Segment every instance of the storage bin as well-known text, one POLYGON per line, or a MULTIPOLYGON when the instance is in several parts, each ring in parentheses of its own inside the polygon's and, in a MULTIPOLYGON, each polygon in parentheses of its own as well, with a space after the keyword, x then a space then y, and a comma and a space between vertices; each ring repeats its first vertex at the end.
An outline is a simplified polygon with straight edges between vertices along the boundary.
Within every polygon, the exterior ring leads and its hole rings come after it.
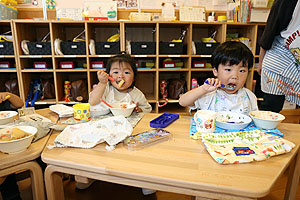
POLYGON ((14 55, 14 53, 13 42, 0 42, 0 55, 14 55))
POLYGON ((120 42, 95 42, 95 46, 96 54, 99 55, 107 55, 118 54, 120 51, 120 42))
POLYGON ((215 49, 216 49, 218 45, 219 46, 220 43, 207 43, 199 42, 195 42, 196 52, 197 55, 211 55, 215 49))
POLYGON ((60 45, 62 52, 65 55, 86 55, 86 43, 84 42, 61 42, 60 45))
POLYGON ((154 42, 131 42, 131 54, 136 55, 155 55, 156 53, 156 43, 154 42))
POLYGON ((30 55, 51 55, 51 43, 49 42, 27 42, 27 45, 30 55))
POLYGON ((183 54, 183 46, 184 46, 182 42, 160 42, 159 45, 159 54, 168 54, 173 55, 171 54, 178 55, 183 54))

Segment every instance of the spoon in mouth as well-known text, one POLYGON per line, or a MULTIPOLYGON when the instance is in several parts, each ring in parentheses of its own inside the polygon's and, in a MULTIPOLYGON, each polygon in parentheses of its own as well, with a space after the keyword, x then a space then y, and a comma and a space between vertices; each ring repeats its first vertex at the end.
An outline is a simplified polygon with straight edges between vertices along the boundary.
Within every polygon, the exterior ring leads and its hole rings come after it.
MULTIPOLYGON (((234 90, 236 87, 236 85, 227 85, 221 84, 221 88, 224 88, 228 90, 234 90)), ((203 83, 209 84, 208 80, 207 80, 203 83)))

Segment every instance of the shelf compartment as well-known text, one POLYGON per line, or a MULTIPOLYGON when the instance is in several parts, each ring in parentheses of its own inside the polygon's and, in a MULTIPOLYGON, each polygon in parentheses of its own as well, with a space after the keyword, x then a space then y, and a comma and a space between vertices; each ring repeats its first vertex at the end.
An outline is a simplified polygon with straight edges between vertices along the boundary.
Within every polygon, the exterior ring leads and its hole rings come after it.
POLYGON ((168 58, 162 57, 160 58, 159 59, 159 70, 184 70, 189 68, 189 59, 187 58, 181 58, 183 57, 175 58, 177 57, 173 58, 166 57, 168 58))
MULTIPOLYGON (((49 23, 43 22, 38 22, 34 23, 28 22, 20 22, 16 21, 15 23, 17 39, 18 49, 19 55, 25 55, 21 47, 21 43, 23 40, 27 40, 30 42, 41 42, 41 41, 50 31, 49 23)), ((49 48, 53 49, 50 44, 49 48)))
POLYGON ((52 62, 52 58, 20 58, 20 64, 21 70, 53 70, 52 62), (44 68, 42 67, 46 65, 47 68, 44 68), (43 63, 45 64, 42 64, 43 63))
POLYGON ((2 72, 4 70, 16 70, 16 66, 15 59, 13 58, 0 58, 0 71, 2 72), (10 68, 5 68, 8 67, 10 68))
MULTIPOLYGON (((131 50, 131 54, 134 55, 156 55, 157 50, 156 46, 157 30, 157 24, 155 23, 146 23, 148 24, 142 23, 125 23, 125 40, 130 41, 131 50)), ((128 48, 128 44, 126 43, 127 48, 126 49, 128 48)))
POLYGON ((170 23, 171 24, 160 23, 159 26, 159 54, 176 55, 176 54, 181 55, 186 55, 188 54, 187 49, 191 48, 190 47, 189 40, 189 36, 190 24, 180 23, 176 24, 170 23), (181 36, 184 31, 186 33, 184 38, 183 39, 182 43, 178 42, 178 51, 173 51, 176 53, 172 53, 173 47, 175 50, 176 46, 176 42, 172 42, 172 40, 178 40, 181 36), (170 44, 175 44, 174 48, 173 46, 170 47, 170 44), (180 50, 183 53, 179 53, 179 48, 183 50, 180 50))
POLYGON ((55 58, 55 69, 62 70, 86 70, 87 68, 87 59, 85 58, 79 58, 73 59, 75 58, 62 57, 64 58, 55 58))
MULTIPOLYGON (((0 55, 15 55, 14 51, 13 42, 0 42, 0 55)), ((6 20, 1 20, 0 23, 0 34, 2 35, 7 32, 12 31, 11 20, 4 21, 6 20)), ((13 37, 13 33, 8 34, 5 35, 12 35, 13 37)))
POLYGON ((64 82, 66 81, 70 81, 72 85, 72 81, 83 80, 85 81, 86 93, 83 95, 86 97, 88 97, 88 91, 89 93, 88 86, 88 78, 87 78, 88 73, 78 72, 72 71, 72 73, 68 72, 56 72, 56 76, 57 88, 58 101, 64 101, 64 96, 65 98, 64 91, 64 82))
MULTIPOLYGON (((54 76, 53 72, 48 72, 49 71, 45 72, 27 73, 23 73, 23 71, 21 75, 22 77, 22 82, 25 98, 25 100, 27 100, 29 92, 30 92, 30 85, 32 81, 39 79, 43 81, 48 79, 48 80, 55 85, 54 76)), ((40 101, 42 102, 39 104, 52 104, 56 103, 55 91, 55 87, 54 89, 54 93, 52 93, 53 96, 49 98, 46 98, 41 100, 37 100, 36 103, 38 106, 37 102, 40 101)))
POLYGON ((157 92, 156 83, 156 72, 138 72, 137 78, 136 76, 135 79, 135 86, 140 90, 143 92, 147 99, 155 100, 156 99, 155 97, 157 92))
POLYGON ((156 58, 150 58, 152 57, 146 58, 142 58, 136 57, 134 58, 136 62, 137 69, 141 71, 141 70, 146 69, 144 70, 149 70, 156 69, 156 58))
POLYGON ((1 74, 0 72, 0 91, 2 92, 6 92, 6 88, 5 84, 6 82, 8 83, 7 81, 11 82, 12 80, 16 80, 16 88, 13 93, 19 96, 20 94, 19 88, 18 85, 18 80, 17 73, 16 71, 12 72, 8 70, 0 70, 1 74))

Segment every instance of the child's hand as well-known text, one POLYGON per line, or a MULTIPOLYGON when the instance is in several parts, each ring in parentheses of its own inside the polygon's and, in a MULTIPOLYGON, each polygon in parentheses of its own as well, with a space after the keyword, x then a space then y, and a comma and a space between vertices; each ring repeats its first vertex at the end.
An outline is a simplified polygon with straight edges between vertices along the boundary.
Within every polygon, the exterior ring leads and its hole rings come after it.
POLYGON ((1 103, 6 100, 10 97, 9 95, 11 94, 7 92, 0 92, 0 103, 1 103))
MULTIPOLYGON (((143 112, 141 108, 138 106, 139 104, 139 102, 136 102, 135 105, 136 103, 136 107, 134 109, 135 111, 139 113, 139 112, 143 112)), ((131 103, 134 103, 134 102, 133 100, 131 103)))
POLYGON ((99 82, 100 83, 105 84, 106 85, 108 81, 108 74, 105 72, 101 70, 102 71, 98 71, 97 74, 97 75, 99 82))
POLYGON ((204 82, 203 87, 207 92, 211 92, 214 91, 219 87, 221 87, 221 81, 217 79, 213 78, 208 78, 207 80, 209 84, 205 83, 204 82))

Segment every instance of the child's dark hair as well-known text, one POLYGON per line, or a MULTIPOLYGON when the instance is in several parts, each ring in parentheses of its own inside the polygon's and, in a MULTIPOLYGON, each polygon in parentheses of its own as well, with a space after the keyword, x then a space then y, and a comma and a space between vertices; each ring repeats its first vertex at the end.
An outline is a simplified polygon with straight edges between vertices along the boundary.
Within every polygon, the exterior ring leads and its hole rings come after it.
POLYGON ((232 65, 236 64, 236 65, 242 62, 242 66, 246 66, 246 64, 248 65, 248 69, 252 68, 253 64, 253 55, 249 48, 244 44, 240 42, 232 41, 227 41, 218 46, 212 55, 212 66, 218 70, 219 63, 220 64, 226 65, 227 64, 232 65))
POLYGON ((119 52, 121 53, 117 55, 113 57, 112 57, 108 60, 106 68, 106 71, 109 75, 111 68, 112 64, 116 62, 121 63, 128 63, 131 67, 134 73, 134 79, 132 85, 129 87, 133 88, 135 85, 135 81, 137 76, 137 72, 136 63, 134 59, 128 54, 127 54, 124 52, 119 52))

